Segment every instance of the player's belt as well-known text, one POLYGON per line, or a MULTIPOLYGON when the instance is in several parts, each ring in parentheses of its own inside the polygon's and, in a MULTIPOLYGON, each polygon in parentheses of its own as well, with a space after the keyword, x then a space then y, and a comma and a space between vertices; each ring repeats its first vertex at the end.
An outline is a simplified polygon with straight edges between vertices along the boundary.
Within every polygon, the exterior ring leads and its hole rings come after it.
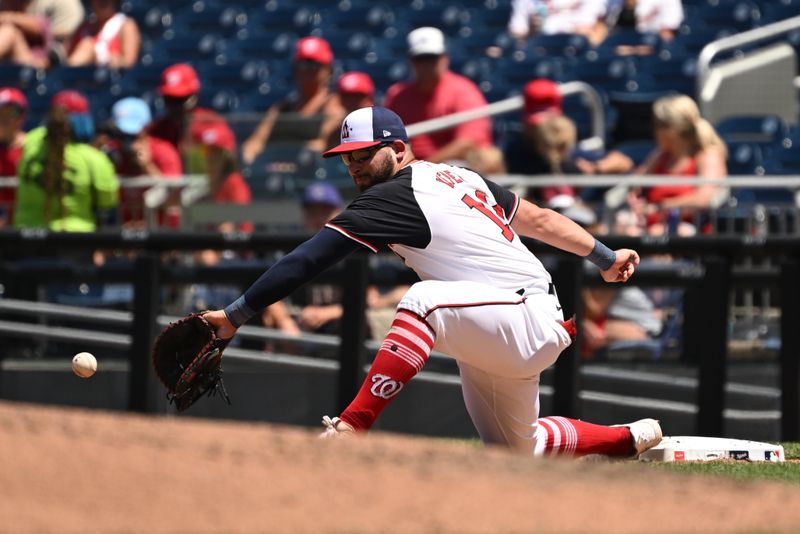
MULTIPOLYGON (((557 297, 557 295, 554 284, 551 282, 549 283, 548 284, 548 294, 552 295, 557 297)), ((524 295, 527 289, 528 288, 522 288, 518 290, 515 292, 521 296, 524 295)))

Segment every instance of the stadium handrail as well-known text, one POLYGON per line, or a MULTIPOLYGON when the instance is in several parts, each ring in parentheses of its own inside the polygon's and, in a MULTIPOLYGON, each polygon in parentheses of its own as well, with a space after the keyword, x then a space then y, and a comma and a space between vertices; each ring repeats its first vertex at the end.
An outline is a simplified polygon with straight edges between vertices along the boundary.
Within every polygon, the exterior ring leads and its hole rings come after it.
POLYGON ((778 22, 715 40, 704 46, 698 56, 697 67, 696 92, 699 96, 708 78, 712 62, 719 53, 741 46, 772 38, 791 31, 800 28, 800 16, 795 16, 778 22))
MULTIPOLYGON (((624 174, 590 175, 575 174, 556 175, 550 174, 542 175, 496 174, 489 177, 501 185, 551 186, 556 185, 571 185, 579 187, 607 187, 619 185, 621 181, 630 186, 679 185, 710 185, 709 179, 701 177, 683 177, 659 175, 636 175, 624 174)), ((800 188, 800 175, 731 175, 711 184, 734 188, 740 187, 755 188, 787 188, 796 189, 800 188)), ((165 178, 150 177, 127 178, 119 185, 123 188, 139 188, 147 186, 163 186, 167 188, 181 188, 188 185, 195 186, 208 180, 205 175, 185 175, 185 176, 165 178)), ((19 180, 15 177, 0 177, 0 188, 16 187, 19 180)))
MULTIPOLYGON (((524 104, 523 97, 519 95, 511 97, 477 108, 408 125, 407 130, 409 137, 451 128, 459 124, 480 118, 489 117, 521 109, 524 104)), ((592 136, 579 142, 584 150, 599 150, 604 148, 605 119, 601 97, 592 86, 584 82, 572 81, 558 85, 562 96, 577 95, 584 95, 587 99, 592 115, 592 136)))

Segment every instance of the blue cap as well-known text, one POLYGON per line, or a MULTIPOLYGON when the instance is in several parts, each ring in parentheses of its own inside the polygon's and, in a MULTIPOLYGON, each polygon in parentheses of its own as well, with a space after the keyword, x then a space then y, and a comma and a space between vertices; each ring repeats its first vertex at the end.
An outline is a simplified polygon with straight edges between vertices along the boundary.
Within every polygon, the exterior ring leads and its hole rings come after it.
POLYGON ((341 197, 337 189, 332 185, 325 183, 316 183, 307 187, 304 192, 302 202, 303 206, 312 205, 324 205, 334 207, 341 207, 342 203, 341 197))
POLYGON ((342 124, 339 145, 323 153, 323 157, 329 157, 340 154, 371 147, 387 142, 398 140, 408 142, 408 136, 402 120, 394 111, 383 107, 375 106, 357 109, 346 116, 342 124))
POLYGON ((146 102, 139 98, 133 97, 129 97, 120 100, 115 103, 112 108, 112 120, 115 126, 122 132, 129 135, 137 135, 150 123, 152 118, 150 110, 146 102))

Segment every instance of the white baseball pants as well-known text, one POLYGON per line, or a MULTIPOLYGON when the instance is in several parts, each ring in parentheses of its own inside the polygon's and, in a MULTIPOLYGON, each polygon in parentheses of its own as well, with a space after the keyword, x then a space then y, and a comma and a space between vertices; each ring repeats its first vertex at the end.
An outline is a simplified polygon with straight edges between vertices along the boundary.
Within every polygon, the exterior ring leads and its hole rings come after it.
POLYGON ((539 378, 542 371, 554 363, 561 352, 571 344, 570 336, 558 322, 564 318, 556 295, 539 292, 525 293, 524 297, 511 290, 503 290, 482 283, 462 281, 423 281, 412 286, 397 307, 414 312, 425 319, 436 334, 434 349, 456 358, 461 373, 462 391, 468 412, 484 443, 505 445, 518 452, 533 454, 539 413, 539 378))

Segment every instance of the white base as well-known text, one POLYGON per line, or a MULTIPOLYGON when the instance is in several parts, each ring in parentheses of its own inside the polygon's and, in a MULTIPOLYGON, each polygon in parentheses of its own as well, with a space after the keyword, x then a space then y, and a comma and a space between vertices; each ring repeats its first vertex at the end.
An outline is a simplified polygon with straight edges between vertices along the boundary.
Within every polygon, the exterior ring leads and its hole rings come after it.
POLYGON ((784 450, 781 445, 745 440, 695 436, 664 436, 660 444, 639 455, 639 460, 669 462, 728 460, 738 460, 780 462, 784 461, 784 450))

